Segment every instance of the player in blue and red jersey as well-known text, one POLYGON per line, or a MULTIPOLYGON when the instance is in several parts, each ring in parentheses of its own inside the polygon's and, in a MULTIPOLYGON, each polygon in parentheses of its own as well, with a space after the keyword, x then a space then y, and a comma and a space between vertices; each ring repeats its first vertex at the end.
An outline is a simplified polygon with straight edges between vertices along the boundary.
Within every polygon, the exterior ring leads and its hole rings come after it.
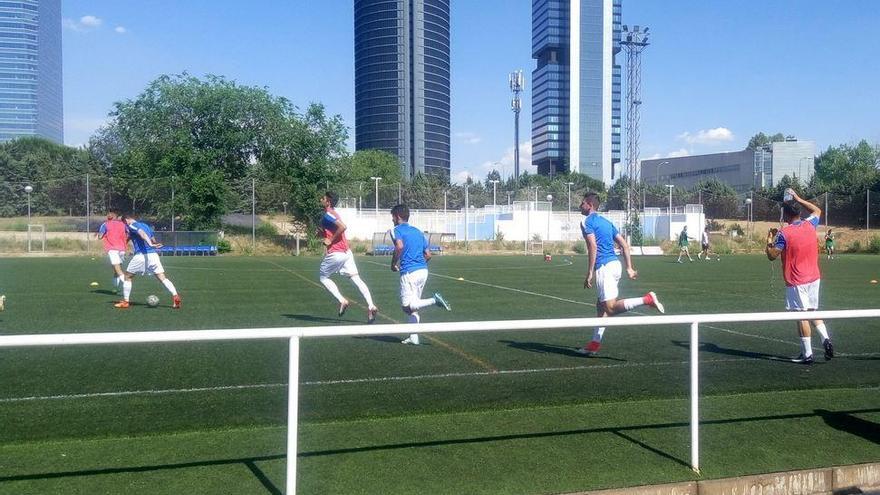
MULTIPOLYGON (((790 311, 813 311, 818 310, 820 282, 821 277, 818 262, 817 235, 816 228, 819 223, 822 212, 819 207, 801 198, 794 191, 788 190, 793 200, 784 202, 782 209, 783 217, 787 225, 778 231, 771 229, 767 239, 766 256, 772 261, 781 256, 783 267, 783 275, 786 285, 786 309, 790 311), (801 219, 801 209, 806 209, 811 214, 805 219, 801 219)), ((801 342, 802 352, 793 362, 803 364, 813 364, 810 319, 797 321, 801 342)), ((813 320, 812 324, 821 335, 825 359, 830 360, 834 354, 832 342, 823 320, 813 320)))
POLYGON ((132 279, 135 274, 146 275, 154 275, 172 295, 172 309, 181 309, 181 299, 173 283, 165 275, 163 267, 157 251, 163 245, 155 240, 153 229, 147 224, 126 215, 122 218, 128 227, 128 234, 134 249, 134 254, 125 271, 125 279, 123 285, 123 293, 124 299, 113 306, 122 309, 130 308, 130 296, 132 288, 132 279))
POLYGON ((367 323, 374 323, 378 309, 374 303, 369 289, 359 275, 352 252, 349 248, 345 234, 346 226, 335 208, 338 198, 336 193, 327 191, 320 199, 324 212, 320 221, 319 234, 326 249, 326 253, 320 265, 319 280, 324 287, 336 298, 339 303, 338 315, 342 316, 351 304, 340 292, 336 284, 330 277, 334 274, 338 273, 349 278, 358 289, 366 301, 367 307, 367 323))

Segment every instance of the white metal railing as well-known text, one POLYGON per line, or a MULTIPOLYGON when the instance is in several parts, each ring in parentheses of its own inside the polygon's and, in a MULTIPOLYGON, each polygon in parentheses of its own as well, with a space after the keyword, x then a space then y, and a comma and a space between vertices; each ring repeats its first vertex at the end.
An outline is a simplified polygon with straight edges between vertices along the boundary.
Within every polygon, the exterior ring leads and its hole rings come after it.
MULTIPOLYGON (((15 335, 0 336, 0 348, 13 347, 183 342, 280 339, 289 339, 289 377, 286 494, 295 495, 296 482, 299 369, 299 345, 302 338, 404 334, 412 333, 414 327, 410 324, 388 325, 357 325, 314 327, 266 328, 215 330, 83 333, 79 334, 15 335)), ((438 333, 556 329, 586 327, 645 326, 690 324, 690 408, 691 466, 694 471, 699 471, 699 388, 698 363, 699 325, 703 323, 733 323, 801 320, 805 318, 825 320, 880 317, 880 309, 818 311, 806 313, 789 312, 755 313, 696 314, 607 318, 581 318, 458 322, 417 324, 417 333, 438 333)))

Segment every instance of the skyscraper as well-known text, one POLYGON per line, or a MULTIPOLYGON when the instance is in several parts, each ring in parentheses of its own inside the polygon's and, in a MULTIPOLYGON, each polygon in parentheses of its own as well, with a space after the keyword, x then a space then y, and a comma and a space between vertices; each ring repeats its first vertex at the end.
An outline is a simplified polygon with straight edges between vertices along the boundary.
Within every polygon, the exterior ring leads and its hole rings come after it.
POLYGON ((403 177, 411 177, 418 173, 448 177, 450 169, 450 57, 449 0, 354 0, 355 35, 355 146, 356 150, 379 149, 394 153, 401 161, 403 177))
POLYGON ((621 69, 616 59, 620 51, 621 21, 621 0, 533 0, 532 55, 538 65, 532 74, 532 159, 540 174, 548 175, 567 171, 578 172, 610 184, 620 173, 615 169, 620 161, 621 97, 621 69))
POLYGON ((59 143, 63 142, 62 52, 61 45, 61 0, 18 0, 14 2, 0 1, 0 141, 6 141, 24 136, 41 136, 59 143))

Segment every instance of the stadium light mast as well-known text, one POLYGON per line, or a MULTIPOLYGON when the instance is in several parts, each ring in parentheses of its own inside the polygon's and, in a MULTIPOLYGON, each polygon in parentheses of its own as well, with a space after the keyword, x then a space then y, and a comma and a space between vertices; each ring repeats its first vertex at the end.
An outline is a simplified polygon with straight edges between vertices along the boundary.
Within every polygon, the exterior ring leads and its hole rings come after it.
POLYGON ((626 60, 627 83, 626 96, 627 115, 626 120, 626 159, 627 191, 626 215, 627 237, 629 237, 633 203, 639 195, 637 189, 640 175, 639 166, 639 153, 641 90, 641 53, 648 45, 648 27, 632 26, 623 25, 620 45, 627 55, 626 60))
POLYGON ((672 227, 672 193, 674 185, 669 184, 665 185, 669 190, 669 196, 668 219, 668 224, 669 236, 670 242, 672 239, 673 232, 672 227))
POLYGON ((497 210, 496 191, 496 185, 501 181, 497 180, 489 180, 488 182, 492 184, 493 190, 493 210, 497 210))
POLYGON ((524 89, 524 80, 523 71, 520 69, 509 74, 509 84, 513 97, 511 101, 511 109, 514 114, 514 177, 518 179, 520 175, 519 144, 519 117, 521 109, 521 94, 524 89))

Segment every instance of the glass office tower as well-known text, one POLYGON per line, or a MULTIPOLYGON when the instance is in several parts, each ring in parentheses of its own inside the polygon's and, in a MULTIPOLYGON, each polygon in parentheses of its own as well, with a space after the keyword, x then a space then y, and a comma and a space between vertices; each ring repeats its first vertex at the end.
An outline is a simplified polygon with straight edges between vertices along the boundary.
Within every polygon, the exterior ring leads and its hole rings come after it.
POLYGON ((61 44, 61 0, 18 0, 16 1, 0 1, 0 141, 6 141, 24 136, 40 136, 59 143, 63 142, 62 53, 61 44))
POLYGON ((548 175, 568 171, 579 172, 610 184, 614 167, 620 160, 621 69, 616 59, 620 51, 621 0, 533 0, 533 58, 537 60, 537 68, 533 71, 532 128, 533 163, 541 174, 548 175))
POLYGON ((450 169, 450 37, 448 0, 355 0, 355 145, 355 149, 381 149, 392 153, 400 158, 404 177, 411 177, 418 173, 448 177, 450 169))

